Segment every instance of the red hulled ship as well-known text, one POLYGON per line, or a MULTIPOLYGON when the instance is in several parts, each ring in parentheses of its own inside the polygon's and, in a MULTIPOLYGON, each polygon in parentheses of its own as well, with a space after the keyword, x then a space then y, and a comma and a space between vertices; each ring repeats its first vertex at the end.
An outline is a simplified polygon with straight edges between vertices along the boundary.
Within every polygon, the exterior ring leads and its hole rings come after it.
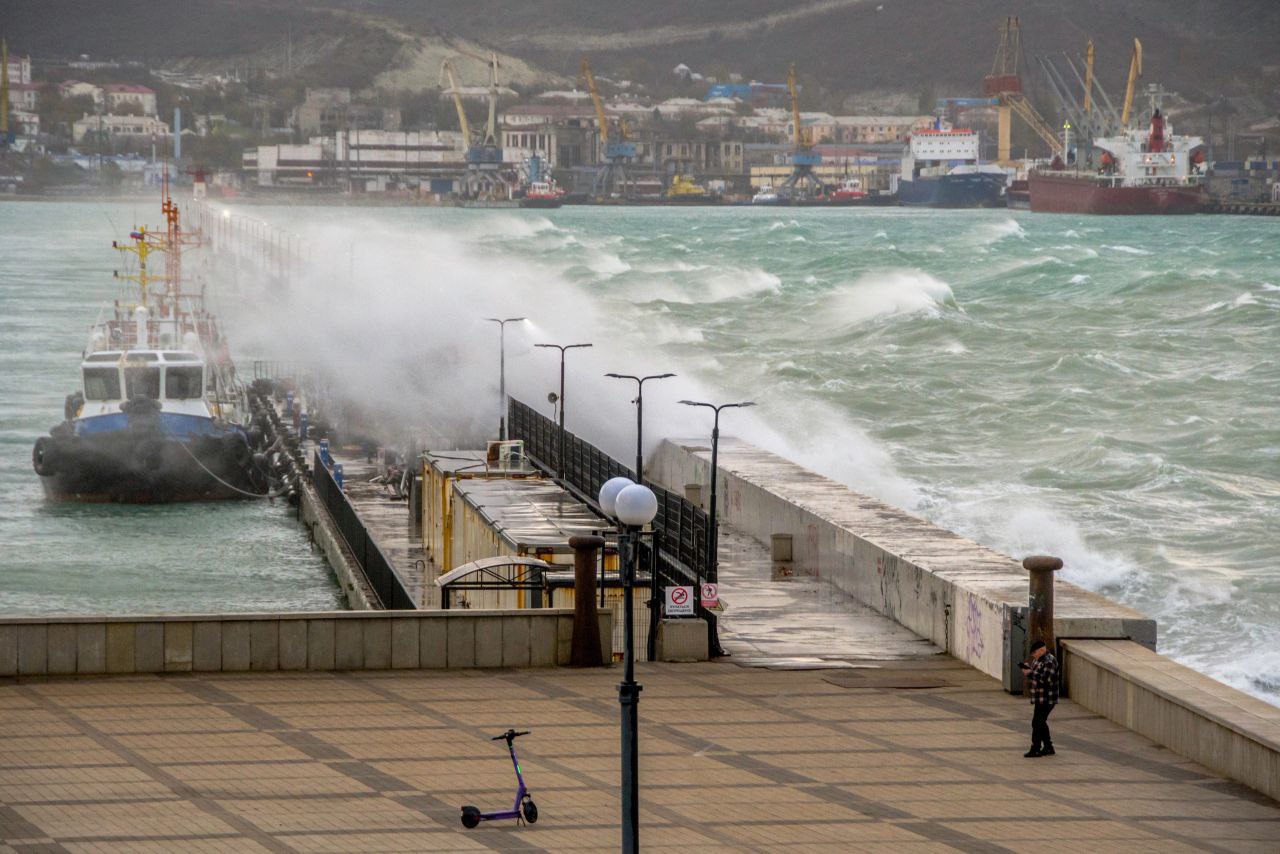
POLYGON ((1117 136, 1095 138, 1092 146, 1100 151, 1100 169, 1087 172, 1069 170, 1057 159, 1051 167, 1032 170, 1028 179, 1031 211, 1088 214, 1187 214, 1199 212, 1208 198, 1200 169, 1203 162, 1203 142, 1199 137, 1174 135, 1158 106, 1154 105, 1149 129, 1130 129, 1117 136))

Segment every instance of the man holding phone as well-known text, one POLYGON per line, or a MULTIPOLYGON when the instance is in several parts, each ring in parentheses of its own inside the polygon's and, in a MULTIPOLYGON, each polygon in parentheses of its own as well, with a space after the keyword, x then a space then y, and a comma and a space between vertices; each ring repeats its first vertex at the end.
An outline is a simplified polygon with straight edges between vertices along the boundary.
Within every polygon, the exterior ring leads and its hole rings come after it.
POLYGON ((1055 755, 1047 720, 1058 700, 1059 686, 1059 670, 1056 658, 1048 649, 1044 641, 1038 640, 1032 643, 1030 650, 1031 661, 1019 664, 1023 672, 1034 711, 1032 722, 1032 748, 1023 756, 1030 758, 1055 755))

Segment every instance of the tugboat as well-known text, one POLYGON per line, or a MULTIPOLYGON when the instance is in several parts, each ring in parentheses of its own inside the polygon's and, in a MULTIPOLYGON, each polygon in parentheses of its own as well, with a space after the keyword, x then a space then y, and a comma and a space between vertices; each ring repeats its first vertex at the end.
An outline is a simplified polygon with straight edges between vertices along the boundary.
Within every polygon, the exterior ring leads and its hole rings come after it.
POLYGON ((529 179, 519 203, 520 208, 533 208, 548 209, 561 207, 564 201, 565 193, 559 189, 553 177, 541 158, 535 154, 529 158, 526 166, 529 179))
POLYGON ((1174 135, 1153 94, 1151 121, 1147 129, 1127 129, 1118 136, 1094 138, 1093 147, 1101 151, 1100 168, 1095 172, 1068 171, 1059 158, 1047 168, 1032 170, 1028 180, 1031 211, 1094 214, 1189 214, 1199 212, 1207 202, 1207 192, 1200 170, 1204 160, 1201 137, 1174 135))
POLYGON ((564 194, 557 188, 554 179, 550 179, 533 182, 528 185, 519 203, 520 208, 536 208, 543 209, 558 208, 562 206, 564 194))
POLYGON ((939 208, 985 208, 1006 206, 1007 172, 998 166, 980 163, 978 132, 965 128, 954 128, 938 119, 934 128, 914 132, 902 161, 901 172, 896 181, 900 205, 939 208))
POLYGON ((201 295, 181 292, 181 252, 198 239, 181 231, 178 206, 169 198, 166 184, 162 208, 168 228, 159 233, 139 228, 130 233, 131 242, 112 246, 137 258, 136 272, 117 275, 125 291, 93 326, 80 366, 82 388, 66 397, 63 421, 34 443, 33 466, 48 499, 62 501, 144 503, 267 497, 269 483, 265 462, 253 449, 247 423, 250 410, 215 317, 205 309, 201 295), (148 265, 151 254, 166 255, 163 275, 151 275, 148 265))
POLYGON ((785 203, 771 184, 764 184, 757 193, 754 194, 751 200, 751 205, 774 206, 780 205, 785 203))
POLYGON ((720 201, 720 195, 693 181, 690 177, 678 174, 673 176, 672 180, 663 197, 665 202, 669 204, 714 204, 720 201))

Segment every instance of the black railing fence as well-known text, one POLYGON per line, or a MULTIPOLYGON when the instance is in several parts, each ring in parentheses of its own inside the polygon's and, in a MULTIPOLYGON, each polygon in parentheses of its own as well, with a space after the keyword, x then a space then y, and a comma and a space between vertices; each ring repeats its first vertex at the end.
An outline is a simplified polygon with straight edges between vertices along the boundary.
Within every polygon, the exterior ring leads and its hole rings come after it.
MULTIPOLYGON (((657 547, 655 553, 648 538, 642 538, 640 561, 654 573, 656 595, 665 586, 694 585, 696 614, 709 622, 712 652, 718 651, 715 614, 700 607, 699 587, 703 581, 716 581, 714 568, 707 566, 706 549, 709 521, 706 513, 681 495, 649 483, 658 500, 658 512, 652 524, 657 547)), ((541 469, 558 472, 564 485, 595 510, 599 511, 597 500, 600 487, 609 479, 620 476, 636 479, 636 475, 631 469, 579 437, 565 431, 563 472, 559 466, 560 433, 558 423, 512 397, 509 402, 508 430, 510 438, 524 440, 526 454, 541 469)))
POLYGON ((320 500, 334 520, 342 537, 352 552, 365 577, 384 608, 392 610, 414 610, 418 607, 359 517, 351 503, 336 482, 316 451, 314 455, 312 479, 320 500))

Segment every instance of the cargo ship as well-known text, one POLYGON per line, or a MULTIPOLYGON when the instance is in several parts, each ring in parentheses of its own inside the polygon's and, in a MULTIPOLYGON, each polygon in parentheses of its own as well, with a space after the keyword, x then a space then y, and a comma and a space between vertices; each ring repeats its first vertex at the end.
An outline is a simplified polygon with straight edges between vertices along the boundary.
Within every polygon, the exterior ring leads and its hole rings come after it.
POLYGON ((1004 207, 1007 203, 1008 172, 1000 167, 980 162, 978 132, 965 128, 954 128, 939 120, 933 128, 914 131, 902 160, 901 173, 892 179, 900 205, 939 208, 981 208, 1004 207))
POLYGON ((267 497, 269 482, 264 458, 255 452, 247 424, 250 413, 245 389, 238 380, 216 317, 204 307, 202 293, 183 292, 180 262, 183 247, 199 240, 181 230, 178 208, 168 196, 167 186, 162 207, 168 227, 158 232, 136 227, 127 244, 112 243, 137 266, 118 275, 123 291, 94 324, 79 366, 81 388, 66 397, 63 421, 34 443, 32 463, 48 499, 61 501, 140 503, 267 497), (162 275, 154 275, 148 261, 157 253, 166 257, 162 275))
POLYGON ((1067 169, 1059 158, 1050 166, 1033 170, 1028 178, 1030 205, 1032 212, 1129 215, 1140 214, 1192 214, 1202 210, 1208 199, 1201 169, 1204 161, 1203 141, 1200 137, 1175 135, 1158 105, 1154 104, 1148 129, 1129 129, 1117 136, 1095 138, 1092 146, 1100 151, 1098 170, 1085 172, 1067 169))

